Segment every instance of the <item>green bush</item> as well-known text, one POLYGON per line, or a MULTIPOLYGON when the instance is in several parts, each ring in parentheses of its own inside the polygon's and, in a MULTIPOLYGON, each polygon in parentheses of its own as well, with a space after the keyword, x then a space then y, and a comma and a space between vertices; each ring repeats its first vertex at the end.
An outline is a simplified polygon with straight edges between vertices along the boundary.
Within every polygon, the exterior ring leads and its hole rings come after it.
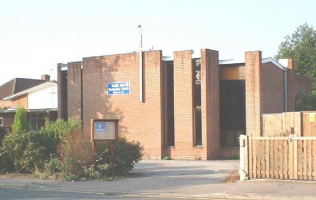
POLYGON ((2 141, 7 133, 7 132, 6 128, 2 127, 0 127, 0 147, 2 143, 2 141))
POLYGON ((24 131, 25 132, 29 130, 29 123, 27 119, 27 114, 25 109, 21 106, 20 105, 16 111, 16 112, 13 125, 12 126, 12 130, 13 132, 17 132, 24 131))
POLYGON ((60 166, 62 173, 63 179, 67 180, 71 180, 78 179, 85 176, 84 168, 93 165, 92 155, 93 157, 91 143, 87 135, 83 134, 81 128, 77 128, 70 132, 62 138, 58 147, 58 153, 60 156, 60 166))
POLYGON ((36 178, 45 179, 58 179, 59 175, 61 171, 59 158, 54 154, 51 154, 50 159, 46 161, 44 166, 44 170, 41 172, 37 170, 36 169, 33 173, 36 178))
MULTIPOLYGON (((135 141, 129 142, 125 139, 127 138, 120 138, 114 145, 114 149, 115 161, 114 170, 117 176, 118 175, 126 175, 134 168, 134 164, 140 161, 143 155, 143 148, 139 142, 133 142, 135 141)), ((105 163, 110 165, 111 161, 111 148, 110 144, 106 144, 102 151, 98 151, 97 156, 97 164, 101 164, 105 163)), ((109 166, 107 173, 111 174, 112 170, 111 169, 112 165, 110 168, 109 166)), ((99 144, 97 149, 102 149, 103 144, 99 144)))
POLYGON ((90 165, 89 167, 84 166, 83 168, 85 177, 91 179, 101 179, 105 177, 109 176, 110 169, 110 165, 103 163, 105 164, 99 164, 95 169, 94 165, 90 165))
POLYGON ((81 122, 78 120, 71 118, 67 121, 65 121, 61 119, 59 119, 53 122, 51 122, 48 120, 46 120, 45 125, 42 127, 41 127, 40 131, 49 135, 52 137, 56 138, 59 142, 59 139, 64 139, 66 135, 74 131, 75 129, 80 128, 81 128, 81 122))
POLYGON ((42 170, 44 166, 45 160, 49 160, 50 154, 55 153, 55 149, 51 147, 54 142, 54 138, 51 138, 47 135, 38 131, 30 131, 28 132, 13 132, 8 135, 4 140, 1 148, 1 152, 0 157, 7 161, 3 165, 2 171, 13 171, 29 173, 33 172, 35 169, 42 170))
MULTIPOLYGON (((19 172, 32 173, 39 178, 60 178, 66 180, 76 180, 81 178, 102 179, 105 177, 113 176, 112 171, 111 158, 111 149, 109 143, 98 143, 97 148, 98 151, 94 157, 92 150, 92 144, 88 134, 83 134, 80 121, 69 119, 69 121, 58 120, 54 122, 46 121, 45 126, 38 131, 17 131, 8 134, 3 141, 0 151, 0 172, 7 172, 14 171, 19 172), (95 162, 92 161, 95 157, 95 162)), ((134 163, 141 161, 143 148, 139 142, 128 142, 124 137, 114 143, 115 164, 114 169, 117 175, 125 175, 134 168, 134 163)))
POLYGON ((52 122, 46 121, 45 126, 39 131, 27 131, 29 132, 17 131, 13 132, 7 135, 3 141, 0 151, 0 172, 8 172, 12 171, 28 173, 34 173, 36 169, 36 171, 42 172, 45 167, 45 162, 49 161, 52 154, 57 154, 57 148, 60 143, 60 140, 64 138, 69 132, 73 131, 76 127, 80 127, 80 123, 75 120, 69 120, 69 123, 62 120, 57 120, 56 122, 52 122))

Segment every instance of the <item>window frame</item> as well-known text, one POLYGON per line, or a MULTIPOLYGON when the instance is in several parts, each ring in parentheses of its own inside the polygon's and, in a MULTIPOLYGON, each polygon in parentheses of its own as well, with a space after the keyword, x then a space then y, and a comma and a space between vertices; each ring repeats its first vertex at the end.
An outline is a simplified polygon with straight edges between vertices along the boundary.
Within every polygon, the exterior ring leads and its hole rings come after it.
POLYGON ((41 113, 30 113, 29 124, 30 122, 30 128, 33 130, 39 130, 39 120, 45 120, 46 115, 46 113, 45 113, 39 112, 41 113), (35 122, 35 129, 33 129, 32 124, 33 119, 35 122), (44 114, 45 115, 44 117, 40 117, 41 114, 44 114), (31 116, 34 115, 35 115, 35 117, 31 116))

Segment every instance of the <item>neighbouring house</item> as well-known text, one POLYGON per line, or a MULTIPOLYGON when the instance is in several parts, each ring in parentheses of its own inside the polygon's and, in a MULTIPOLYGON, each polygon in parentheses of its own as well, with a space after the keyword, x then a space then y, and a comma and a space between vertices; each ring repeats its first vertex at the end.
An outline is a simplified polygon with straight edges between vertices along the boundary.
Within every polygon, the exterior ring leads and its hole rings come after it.
POLYGON ((192 50, 174 52, 174 60, 168 60, 162 56, 162 51, 148 51, 140 53, 134 53, 89 57, 77 62, 70 62, 66 64, 58 64, 58 89, 59 93, 58 114, 59 118, 67 119, 71 117, 82 120, 84 133, 90 135, 91 127, 91 120, 106 119, 118 120, 119 135, 126 137, 130 141, 140 141, 145 150, 145 158, 154 159, 159 159, 167 156, 173 159, 216 159, 238 154, 239 150, 238 137, 243 134, 261 135, 261 118, 263 113, 273 113, 294 110, 295 100, 297 93, 303 92, 307 93, 311 91, 311 80, 306 77, 297 77, 294 72, 294 64, 292 59, 285 59, 278 62, 271 58, 262 58, 260 51, 245 52, 245 59, 241 61, 227 60, 219 60, 217 51, 202 48, 200 58, 192 58, 192 50))
POLYGON ((0 86, 0 126, 8 127, 9 131, 13 124, 16 110, 19 106, 23 106, 26 109, 29 122, 30 122, 30 128, 33 130, 38 130, 45 122, 45 117, 53 121, 57 120, 58 101, 57 82, 53 81, 50 81, 50 75, 43 75, 41 80, 34 79, 16 78, 0 86))

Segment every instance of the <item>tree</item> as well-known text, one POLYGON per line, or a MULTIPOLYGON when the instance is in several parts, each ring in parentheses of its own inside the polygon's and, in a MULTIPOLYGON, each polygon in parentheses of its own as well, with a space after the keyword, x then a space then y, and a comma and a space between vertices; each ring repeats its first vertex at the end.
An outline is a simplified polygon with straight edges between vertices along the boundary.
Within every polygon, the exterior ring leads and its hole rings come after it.
POLYGON ((27 119, 27 114, 25 109, 21 106, 20 105, 16 111, 16 112, 13 125, 12 127, 12 131, 14 132, 29 131, 29 123, 27 119))
POLYGON ((297 28, 297 30, 291 35, 286 35, 283 42, 281 42, 277 55, 276 54, 275 59, 290 58, 294 59, 295 66, 295 70, 297 75, 302 75, 307 76, 313 79, 313 90, 316 90, 316 32, 313 26, 310 26, 306 23, 297 28))

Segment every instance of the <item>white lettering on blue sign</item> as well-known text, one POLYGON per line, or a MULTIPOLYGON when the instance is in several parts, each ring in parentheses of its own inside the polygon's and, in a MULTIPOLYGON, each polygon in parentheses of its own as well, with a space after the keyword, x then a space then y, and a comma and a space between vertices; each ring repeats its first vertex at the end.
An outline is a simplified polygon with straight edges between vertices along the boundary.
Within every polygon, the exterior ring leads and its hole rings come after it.
POLYGON ((111 83, 109 83, 108 82, 107 87, 108 85, 107 90, 108 95, 119 95, 130 94, 130 82, 115 82, 111 83))

